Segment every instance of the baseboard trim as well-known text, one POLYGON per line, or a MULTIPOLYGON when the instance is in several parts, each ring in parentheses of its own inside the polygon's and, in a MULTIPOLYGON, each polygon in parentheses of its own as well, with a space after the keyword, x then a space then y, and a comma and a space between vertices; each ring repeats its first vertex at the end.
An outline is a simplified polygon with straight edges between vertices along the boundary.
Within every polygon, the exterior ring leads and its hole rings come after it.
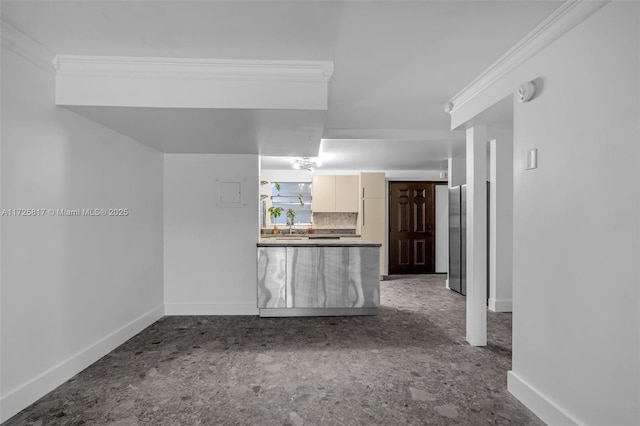
POLYGON ((584 424, 575 419, 565 411, 538 390, 533 387, 512 371, 508 371, 507 378, 507 389, 513 395, 544 422, 550 425, 572 425, 584 424))
POLYGON ((52 368, 4 395, 0 400, 0 423, 7 420, 86 368, 120 345, 140 332, 164 316, 165 308, 161 305, 144 314, 68 358, 52 368))
POLYGON ((194 315, 258 315, 259 311, 257 307, 257 303, 247 304, 227 304, 183 303, 165 304, 165 315, 171 316, 194 315))
POLYGON ((490 298, 488 302, 488 307, 490 311, 495 312, 512 312, 512 304, 513 304, 511 299, 496 299, 490 298))

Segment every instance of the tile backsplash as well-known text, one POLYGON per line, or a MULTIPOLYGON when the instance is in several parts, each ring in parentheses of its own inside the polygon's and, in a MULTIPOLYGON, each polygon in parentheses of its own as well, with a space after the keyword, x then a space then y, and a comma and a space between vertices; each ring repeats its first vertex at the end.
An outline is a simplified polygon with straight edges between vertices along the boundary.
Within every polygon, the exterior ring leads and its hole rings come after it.
POLYGON ((313 229, 354 229, 356 228, 358 213, 333 213, 313 212, 313 229))

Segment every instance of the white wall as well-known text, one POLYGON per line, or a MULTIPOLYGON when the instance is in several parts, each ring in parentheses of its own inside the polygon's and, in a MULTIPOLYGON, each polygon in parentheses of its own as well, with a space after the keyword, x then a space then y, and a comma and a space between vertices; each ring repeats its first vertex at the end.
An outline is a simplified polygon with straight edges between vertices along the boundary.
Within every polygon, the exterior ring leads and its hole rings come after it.
POLYGON ((466 184, 466 155, 461 157, 448 158, 448 165, 449 187, 455 187, 461 185, 466 184))
POLYGON ((449 253, 449 201, 448 185, 436 185, 436 262, 435 271, 438 273, 448 273, 449 253))
POLYGON ((258 204, 259 168, 257 155, 165 154, 164 171, 164 263, 166 313, 170 315, 196 315, 200 314, 219 315, 252 315, 258 313, 256 296, 257 274, 257 245, 259 232, 258 204), (231 178, 244 179, 244 197, 247 206, 233 208, 216 206, 216 180, 220 178, 231 178))
POLYGON ((387 180, 415 180, 438 181, 446 181, 446 178, 440 178, 440 173, 447 172, 444 170, 385 170, 385 176, 387 180))
POLYGON ((490 193, 489 198, 489 269, 490 279, 488 308, 495 312, 512 312, 513 251, 513 130, 500 131, 489 128, 490 147, 489 166, 490 193))
POLYGON ((640 143, 638 134, 640 61, 640 5, 636 2, 611 2, 533 58, 465 105, 465 109, 481 112, 487 99, 501 99, 525 81, 541 78, 544 84, 541 93, 529 103, 517 104, 515 110, 514 191, 513 369, 509 376, 509 390, 549 424, 628 425, 640 423, 639 283, 640 233, 640 143), (525 171, 526 150, 538 148, 539 168, 531 171, 525 171), (597 170, 610 170, 610 179, 603 179, 597 170))
POLYGON ((270 182, 312 182, 313 173, 305 170, 297 170, 293 169, 291 170, 260 170, 260 179, 270 182))
POLYGON ((640 217, 638 175, 640 168, 637 133, 633 133, 639 117, 638 98, 629 94, 638 92, 640 69, 638 65, 639 24, 637 3, 611 3, 533 60, 526 68, 545 79, 545 90, 535 102, 519 105, 516 109, 514 244, 514 313, 514 373, 564 409, 576 422, 584 424, 640 424, 640 355, 638 341, 639 233, 640 217), (538 148, 539 169, 524 171, 526 150, 538 148), (615 171, 615 183, 599 178, 595 168, 615 171))
MULTIPOLYGON (((327 175, 358 175, 362 172, 384 172, 387 180, 419 180, 442 181, 448 180, 440 178, 440 173, 445 172, 438 170, 365 170, 361 171, 353 170, 325 170, 319 169, 312 173, 304 170, 261 170, 261 179, 270 181, 291 182, 311 182, 312 174, 327 175)), ((464 157, 461 162, 464 164, 464 157)))
POLYGON ((54 106, 54 76, 3 47, 2 52, 2 124, 1 203, 3 209, 32 208, 42 209, 125 208, 130 211, 127 217, 58 217, 47 214, 43 217, 2 217, 1 302, 1 421, 5 420, 104 355, 163 315, 162 236, 162 184, 163 162, 161 153, 87 120, 63 108, 54 106))

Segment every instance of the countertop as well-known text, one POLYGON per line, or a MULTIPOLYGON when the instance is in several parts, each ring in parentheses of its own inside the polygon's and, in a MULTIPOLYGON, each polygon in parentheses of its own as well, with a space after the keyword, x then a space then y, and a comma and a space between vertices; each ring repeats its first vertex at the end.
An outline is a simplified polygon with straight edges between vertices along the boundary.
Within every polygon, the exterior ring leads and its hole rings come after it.
POLYGON ((333 239, 319 238, 297 237, 280 237, 262 238, 257 245, 259 247, 381 247, 381 244, 371 241, 353 237, 331 238, 333 239))
POLYGON ((311 234, 305 233, 293 234, 289 234, 288 231, 284 231, 279 234, 262 234, 261 237, 262 239, 285 238, 303 238, 312 237, 310 238, 319 237, 329 237, 352 238, 359 238, 362 236, 360 234, 346 233, 315 233, 311 234))

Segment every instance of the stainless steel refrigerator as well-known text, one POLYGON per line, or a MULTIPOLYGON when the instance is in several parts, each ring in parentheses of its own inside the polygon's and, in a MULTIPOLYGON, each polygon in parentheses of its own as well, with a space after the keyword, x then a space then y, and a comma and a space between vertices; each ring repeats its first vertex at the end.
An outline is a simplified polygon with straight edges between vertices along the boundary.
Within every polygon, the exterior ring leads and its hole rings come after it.
POLYGON ((466 185, 449 188, 449 289, 465 295, 466 293, 466 194, 466 185))
MULTIPOLYGON (((449 189, 449 288, 463 295, 466 295, 466 185, 461 185, 449 189)), ((487 182, 487 279, 487 299, 489 296, 489 229, 490 183, 487 182)))

